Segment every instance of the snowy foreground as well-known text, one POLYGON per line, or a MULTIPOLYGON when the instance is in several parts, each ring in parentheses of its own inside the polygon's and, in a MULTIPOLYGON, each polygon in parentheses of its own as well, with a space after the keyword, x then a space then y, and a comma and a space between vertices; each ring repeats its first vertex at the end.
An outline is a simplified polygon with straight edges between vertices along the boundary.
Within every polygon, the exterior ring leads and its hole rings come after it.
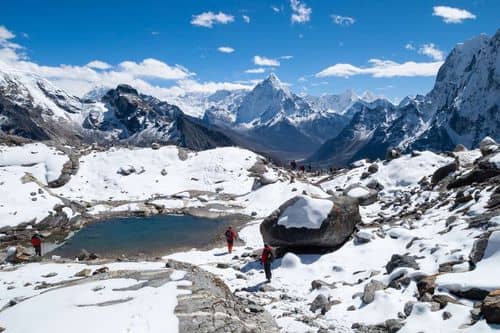
MULTIPOLYGON (((453 162, 453 157, 425 152, 376 163, 376 172, 367 172, 374 165, 362 160, 352 169, 342 171, 334 176, 298 177, 292 182, 289 172, 260 162, 260 157, 252 152, 235 148, 223 148, 197 153, 180 151, 176 148, 93 151, 80 152, 78 171, 62 187, 50 188, 46 185, 58 178, 69 159, 64 153, 40 144, 21 147, 0 147, 0 190, 8 195, 0 196, 0 228, 19 225, 30 229, 55 211, 55 205, 65 206, 62 210, 70 222, 82 215, 97 216, 112 212, 127 212, 144 209, 144 204, 164 207, 164 211, 192 208, 204 208, 211 212, 244 214, 254 218, 238 233, 241 240, 229 255, 223 247, 201 252, 196 249, 163 257, 194 264, 220 277, 236 295, 261 305, 272 315, 282 332, 396 332, 386 327, 379 330, 374 326, 393 319, 402 324, 397 332, 491 332, 500 329, 499 325, 489 324, 482 318, 475 318, 477 303, 464 294, 475 288, 489 292, 500 289, 500 219, 488 205, 499 184, 468 185, 459 190, 447 190, 445 185, 423 185, 423 179, 428 181, 436 170, 453 162), (366 187, 351 187, 355 184, 368 185, 376 180, 380 186, 376 202, 360 207, 362 222, 354 236, 335 252, 321 255, 298 255, 289 253, 273 262, 273 282, 265 285, 261 266, 251 254, 262 247, 259 223, 286 201, 298 195, 304 195, 300 204, 315 208, 307 210, 288 209, 279 223, 283 225, 316 228, 331 207, 324 199, 350 188, 347 195, 358 198, 370 194, 366 187), (490 237, 481 260, 471 266, 469 258, 476 240, 487 232, 490 237), (434 295, 422 295, 417 283, 425 276, 431 276, 435 285, 434 295), (388 269, 387 265, 395 254, 409 256, 415 259, 410 264, 388 269), (78 210, 67 202, 79 203, 78 210), (470 196, 471 200, 457 200, 463 196, 470 196), (321 303, 319 307, 310 307, 317 302, 321 303)), ((187 292, 180 287, 187 284, 182 271, 173 270, 171 281, 159 287, 129 288, 141 281, 118 277, 59 287, 60 282, 81 279, 74 275, 87 267, 93 272, 102 266, 71 262, 26 263, 17 267, 4 265, 0 271, 0 325, 8 332, 29 332, 35 327, 41 332, 178 332, 178 319, 174 313, 178 296, 187 292)), ((131 270, 156 270, 164 268, 165 262, 106 263, 110 271, 131 270)), ((479 150, 454 153, 461 166, 453 173, 470 173, 474 161, 482 155, 479 150)), ((489 158, 493 167, 500 168, 500 152, 489 158)))

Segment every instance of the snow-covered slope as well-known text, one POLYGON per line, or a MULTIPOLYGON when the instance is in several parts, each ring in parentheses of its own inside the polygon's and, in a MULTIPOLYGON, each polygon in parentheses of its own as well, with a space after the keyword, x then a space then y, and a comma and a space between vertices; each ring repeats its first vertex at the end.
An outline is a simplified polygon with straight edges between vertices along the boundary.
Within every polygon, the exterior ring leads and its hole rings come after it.
POLYGON ((500 29, 492 38, 482 35, 458 45, 453 49, 440 69, 433 89, 425 96, 406 97, 396 108, 387 109, 388 115, 384 120, 380 119, 377 131, 365 117, 361 117, 354 112, 354 116, 341 134, 325 143, 310 157, 311 161, 322 163, 344 164, 363 157, 378 158, 383 157, 388 147, 398 147, 404 150, 416 149, 451 150, 458 144, 462 144, 469 148, 476 147, 485 136, 490 136, 499 141, 500 136, 500 29))
POLYGON ((177 107, 152 97, 140 94, 130 86, 120 85, 115 89, 99 88, 91 95, 91 99, 80 99, 69 94, 31 73, 0 69, 0 135, 13 135, 34 140, 53 140, 74 145, 83 142, 98 142, 108 144, 118 142, 125 142, 140 145, 149 145, 153 142, 164 143, 172 143, 194 149, 204 149, 234 144, 229 138, 212 126, 208 126, 198 119, 187 116, 177 107), (104 94, 99 101, 91 100, 104 94))

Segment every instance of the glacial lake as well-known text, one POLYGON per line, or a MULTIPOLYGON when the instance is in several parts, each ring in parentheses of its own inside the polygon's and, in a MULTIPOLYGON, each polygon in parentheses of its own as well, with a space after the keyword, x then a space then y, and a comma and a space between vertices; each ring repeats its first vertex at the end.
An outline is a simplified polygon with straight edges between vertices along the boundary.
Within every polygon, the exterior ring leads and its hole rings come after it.
POLYGON ((212 244, 216 241, 223 239, 223 234, 230 222, 220 219, 213 219, 203 218, 186 215, 162 215, 158 216, 115 218, 90 224, 78 231, 62 245, 49 254, 70 258, 77 256, 83 249, 105 257, 119 257, 123 255, 127 257, 148 256, 157 256, 177 251, 194 248, 202 248, 212 244))

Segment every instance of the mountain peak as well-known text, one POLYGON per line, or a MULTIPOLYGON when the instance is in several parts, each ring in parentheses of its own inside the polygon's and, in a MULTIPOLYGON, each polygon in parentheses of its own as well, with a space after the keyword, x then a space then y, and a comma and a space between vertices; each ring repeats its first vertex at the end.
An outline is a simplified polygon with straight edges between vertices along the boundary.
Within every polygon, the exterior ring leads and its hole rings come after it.
POLYGON ((263 82, 262 80, 262 84, 269 85, 275 88, 282 89, 284 89, 284 85, 283 84, 279 79, 275 73, 271 73, 263 82))

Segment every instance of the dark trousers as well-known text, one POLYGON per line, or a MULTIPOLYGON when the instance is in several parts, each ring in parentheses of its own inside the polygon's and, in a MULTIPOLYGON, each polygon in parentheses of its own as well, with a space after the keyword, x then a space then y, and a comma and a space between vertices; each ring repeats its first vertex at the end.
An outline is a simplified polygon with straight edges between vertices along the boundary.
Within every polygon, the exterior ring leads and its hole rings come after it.
POLYGON ((35 251, 35 255, 41 256, 42 255, 41 252, 41 245, 37 245, 39 246, 34 246, 35 251))
POLYGON ((271 271, 271 262, 265 262, 264 265, 265 275, 267 280, 270 281, 272 276, 271 271))

